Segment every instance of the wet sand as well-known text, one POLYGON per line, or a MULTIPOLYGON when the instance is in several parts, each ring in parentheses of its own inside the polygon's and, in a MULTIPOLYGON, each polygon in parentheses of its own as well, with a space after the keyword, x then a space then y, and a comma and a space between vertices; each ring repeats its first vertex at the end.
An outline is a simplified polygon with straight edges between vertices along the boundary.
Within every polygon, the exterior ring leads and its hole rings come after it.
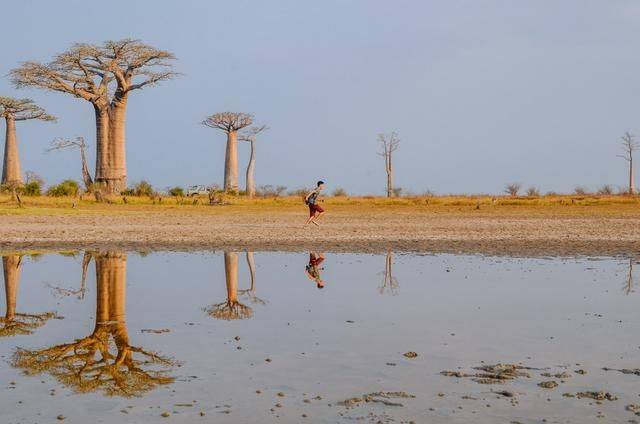
POLYGON ((602 256, 627 255, 640 251, 640 208, 628 208, 617 210, 583 207, 545 208, 501 208, 492 210, 408 208, 333 207, 322 221, 322 227, 302 227, 306 217, 304 208, 267 209, 262 211, 230 206, 200 210, 179 209, 139 211, 80 210, 76 212, 25 214, 0 216, 0 248, 4 250, 22 248, 30 249, 47 248, 57 249, 78 248, 149 250, 207 250, 251 248, 255 250, 294 251, 317 249, 329 251, 382 252, 387 250, 424 252, 467 253, 520 256, 602 256))

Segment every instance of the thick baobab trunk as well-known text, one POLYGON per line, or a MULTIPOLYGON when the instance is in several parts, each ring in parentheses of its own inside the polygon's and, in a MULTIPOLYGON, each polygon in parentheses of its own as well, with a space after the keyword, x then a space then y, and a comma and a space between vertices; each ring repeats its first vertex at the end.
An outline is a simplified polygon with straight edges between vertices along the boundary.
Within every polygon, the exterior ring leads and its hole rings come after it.
POLYGON ((249 198, 253 198, 255 195, 255 181, 254 177, 255 163, 255 141, 251 139, 250 144, 250 157, 247 168, 246 175, 246 193, 249 198))
POLYGON ((126 95, 119 99, 115 100, 111 106, 109 116, 109 141, 108 164, 108 171, 106 177, 106 184, 107 192, 113 194, 117 194, 126 189, 127 183, 126 160, 126 141, 125 134, 127 100, 126 95))
POLYGON ((94 105, 95 116, 96 120, 96 163, 95 178, 96 182, 106 186, 106 177, 105 170, 107 169, 109 148, 109 115, 108 110, 94 105))
POLYGON ((6 308, 6 312, 5 316, 8 320, 12 320, 15 317, 17 304, 17 297, 20 275, 20 268, 21 260, 20 256, 14 255, 10 256, 6 256, 2 257, 5 288, 6 308))
POLYGON ((15 119, 12 117, 6 117, 6 133, 2 179, 1 183, 9 185, 22 185, 23 181, 21 173, 16 134, 15 119))
POLYGON ((233 130, 227 133, 227 141, 225 159, 225 164, 224 187, 225 191, 238 191, 238 171, 237 148, 237 131, 233 130))
POLYGON ((238 278, 238 256, 237 252, 224 252, 225 273, 227 292, 227 300, 230 304, 238 302, 237 294, 238 278))

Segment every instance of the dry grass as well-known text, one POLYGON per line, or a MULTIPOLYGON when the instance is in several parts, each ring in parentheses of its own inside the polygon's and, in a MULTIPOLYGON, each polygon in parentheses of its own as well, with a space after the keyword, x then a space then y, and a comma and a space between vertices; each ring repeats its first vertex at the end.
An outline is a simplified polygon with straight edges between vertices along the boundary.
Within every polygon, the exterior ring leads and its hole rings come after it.
MULTIPOLYGON (((640 214, 640 196, 602 195, 560 195, 533 197, 495 196, 482 195, 478 196, 461 196, 423 196, 391 198, 370 196, 348 197, 326 197, 323 204, 330 212, 353 213, 364 213, 388 212, 391 208, 402 212, 427 213, 448 213, 457 215, 471 213, 478 215, 518 215, 526 214, 543 215, 601 215, 606 216, 640 214)), ((81 200, 77 197, 22 197, 23 207, 19 207, 8 195, 0 195, 0 215, 18 215, 37 216, 77 214, 86 215, 106 215, 137 214, 147 212, 159 213, 163 212, 193 214, 223 214, 240 212, 251 213, 299 212, 306 208, 300 197, 291 196, 287 197, 248 199, 244 197, 226 197, 225 205, 209 206, 207 197, 185 198, 180 199, 169 196, 154 199, 147 197, 126 197, 126 204, 122 196, 112 197, 109 204, 95 202, 91 196, 86 196, 81 200)))

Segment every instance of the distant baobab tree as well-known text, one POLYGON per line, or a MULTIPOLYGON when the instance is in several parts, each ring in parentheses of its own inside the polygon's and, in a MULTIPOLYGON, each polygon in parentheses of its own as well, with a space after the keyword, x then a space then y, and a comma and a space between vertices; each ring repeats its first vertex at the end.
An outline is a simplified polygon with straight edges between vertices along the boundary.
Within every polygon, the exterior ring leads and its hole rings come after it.
POLYGON ((224 254, 225 280, 226 280, 227 298, 224 302, 208 306, 204 310, 211 316, 217 319, 229 320, 233 320, 250 318, 253 313, 251 308, 239 302, 238 297, 238 253, 225 251, 224 254))
POLYGON ((629 179, 628 182, 628 194, 633 195, 635 192, 634 176, 633 159, 633 154, 640 146, 634 139, 634 136, 627 132, 622 136, 622 142, 623 154, 617 156, 622 158, 627 161, 629 165, 628 174, 629 179))
POLYGON ((66 93, 91 103, 94 109, 96 122, 96 161, 95 180, 103 186, 107 193, 119 193, 127 187, 127 176, 125 146, 125 128, 127 104, 130 93, 172 78, 177 74, 171 70, 174 55, 167 51, 158 49, 133 39, 125 39, 117 41, 107 41, 101 44, 77 43, 67 50, 55 56, 51 62, 45 63, 30 61, 11 71, 12 81, 16 87, 36 87, 58 92, 66 93))
POLYGON ((87 191, 92 190, 93 180, 89 171, 86 155, 86 144, 83 137, 76 137, 75 139, 55 138, 50 146, 47 150, 48 151, 60 150, 72 148, 77 148, 80 150, 83 182, 87 191))
POLYGON ((0 117, 5 119, 6 130, 4 156, 2 176, 1 184, 6 185, 19 186, 23 184, 18 148, 18 143, 16 133, 16 121, 22 121, 35 119, 45 121, 55 121, 55 117, 45 112, 45 110, 35 104, 33 100, 29 99, 19 99, 8 97, 0 97, 0 117))
POLYGON ((19 335, 25 335, 32 334, 35 329, 42 326, 51 318, 55 316, 52 312, 36 314, 17 313, 17 302, 22 260, 22 256, 18 255, 2 256, 2 261, 4 280, 6 308, 5 316, 0 318, 0 337, 5 337, 19 335))
POLYGON ((392 156, 399 146, 400 141, 396 132, 392 132, 388 134, 382 133, 378 134, 378 140, 382 149, 378 154, 384 158, 385 164, 385 169, 387 177, 386 191, 387 197, 392 197, 394 193, 393 186, 393 169, 392 156))
POLYGON ((227 134, 227 138, 225 158, 224 185, 224 190, 238 192, 238 169, 237 146, 237 139, 238 131, 252 124, 253 120, 253 116, 245 113, 227 112, 221 112, 212 115, 203 120, 202 124, 208 127, 221 130, 227 134))
POLYGON ((250 156, 247 167, 246 174, 246 194, 249 198, 253 198, 256 192, 255 179, 254 172, 255 174, 255 150, 256 138, 258 134, 268 129, 267 125, 261 125, 263 126, 249 128, 246 132, 240 134, 239 139, 250 143, 250 156))

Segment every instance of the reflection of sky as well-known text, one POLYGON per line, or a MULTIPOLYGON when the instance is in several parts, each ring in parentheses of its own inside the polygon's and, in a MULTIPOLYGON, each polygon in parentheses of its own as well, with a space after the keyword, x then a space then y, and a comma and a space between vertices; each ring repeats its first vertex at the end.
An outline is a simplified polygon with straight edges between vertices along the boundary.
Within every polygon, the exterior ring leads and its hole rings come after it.
MULTIPOLYGON (((70 1, 78 6, 61 7, 55 2, 31 2, 7 2, 3 9, 5 33, 24 35, 0 46, 0 76, 23 60, 47 60, 74 42, 94 42, 131 36, 176 53, 182 77, 131 97, 127 128, 130 181, 148 179, 161 189, 177 184, 221 182, 224 136, 197 124, 206 114, 229 109, 255 113, 260 122, 271 125, 258 147, 257 184, 284 184, 291 188, 309 185, 321 177, 332 187, 342 186, 349 192, 382 193, 384 183, 382 161, 375 154, 375 135, 381 131, 398 130, 403 141, 397 156, 397 185, 416 192, 429 188, 438 192, 499 192, 510 180, 539 185, 542 190, 572 190, 577 183, 591 188, 604 183, 625 185, 624 163, 617 159, 619 136, 626 130, 640 134, 636 106, 640 83, 637 41, 640 37, 640 8, 636 2, 528 1, 509 2, 493 0, 458 2, 360 0, 311 2, 206 1, 158 2, 152 9, 144 2, 113 0, 106 8, 102 3, 70 1)), ((18 128, 25 169, 39 172, 49 183, 80 174, 80 167, 71 171, 68 164, 77 160, 77 152, 41 153, 54 136, 85 136, 95 154, 93 111, 89 105, 62 94, 12 89, 7 78, 0 78, 2 95, 32 96, 61 119, 58 124, 28 123, 18 128)), ((241 165, 247 162, 248 146, 240 145, 241 165)))
MULTIPOLYGON (((201 307, 226 300, 224 261, 221 253, 155 253, 143 258, 134 253, 127 254, 127 324, 131 344, 171 356, 185 365, 177 370, 178 381, 170 388, 190 400, 204 393, 215 399, 233 399, 236 406, 250 389, 280 385, 306 393, 329 392, 330 386, 350 394, 375 385, 381 377, 392 386, 416 392, 424 391, 424 377, 455 366, 475 364, 479 361, 518 361, 530 356, 541 365, 580 362, 586 367, 604 367, 615 350, 616 366, 631 366, 638 345, 629 341, 628 334, 638 334, 636 294, 625 296, 621 289, 627 275, 626 261, 500 259, 450 255, 428 256, 394 255, 393 272, 399 283, 397 295, 379 295, 386 255, 326 254, 323 275, 328 285, 320 291, 304 275, 309 253, 256 253, 256 294, 267 303, 262 305, 251 304, 254 317, 241 321, 219 321, 206 316, 201 307), (420 352, 420 368, 398 366, 394 373, 378 366, 390 361, 400 362, 399 356, 408 349, 420 352), (146 328, 172 330, 160 335, 139 332, 146 328), (264 360, 267 356, 274 360, 266 366, 264 360)), ((65 320, 52 320, 33 335, 2 340, 0 355, 6 358, 16 346, 34 348, 59 344, 88 335, 93 330, 95 313, 95 271, 91 264, 85 299, 54 297, 47 283, 73 288, 80 284, 81 256, 70 258, 47 254, 37 261, 24 260, 17 310, 31 312, 56 310, 65 320)), ((5 363, 0 364, 0 381, 18 380, 24 390, 37 390, 41 377, 22 378, 5 363)), ((239 253, 239 290, 250 287, 244 253, 239 253)), ((144 402, 172 402, 163 388, 146 395, 144 402)))

